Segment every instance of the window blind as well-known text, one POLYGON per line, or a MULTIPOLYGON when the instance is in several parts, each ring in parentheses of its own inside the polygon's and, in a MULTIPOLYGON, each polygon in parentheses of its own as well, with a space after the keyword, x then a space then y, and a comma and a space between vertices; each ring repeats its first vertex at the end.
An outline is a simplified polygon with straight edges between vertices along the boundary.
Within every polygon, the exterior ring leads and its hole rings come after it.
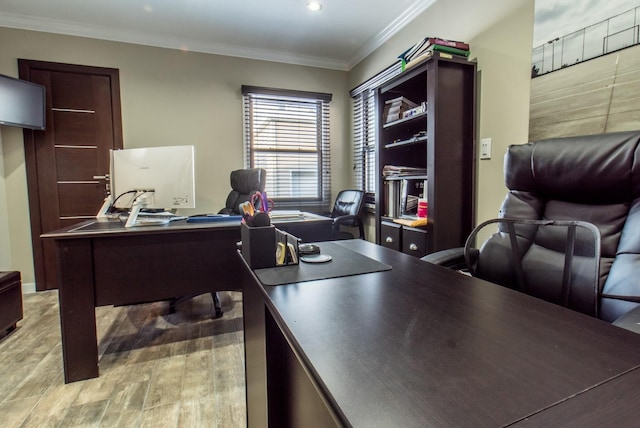
POLYGON ((376 188, 376 167, 375 162, 377 125, 376 116, 375 94, 377 88, 401 72, 401 63, 397 62, 350 91, 352 102, 353 132, 353 158, 354 186, 365 191, 368 195, 367 200, 372 203, 376 188))
POLYGON ((263 168, 267 171, 266 190, 269 197, 274 200, 277 209, 298 209, 314 212, 328 212, 330 208, 331 177, 330 170, 330 126, 329 103, 332 98, 331 94, 284 90, 243 86, 244 146, 245 168, 263 168))

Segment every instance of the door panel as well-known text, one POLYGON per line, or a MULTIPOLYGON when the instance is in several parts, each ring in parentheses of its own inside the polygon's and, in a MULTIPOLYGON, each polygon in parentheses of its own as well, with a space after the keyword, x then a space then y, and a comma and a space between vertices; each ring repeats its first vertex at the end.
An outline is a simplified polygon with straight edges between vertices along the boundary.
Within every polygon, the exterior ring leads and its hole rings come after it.
POLYGON ((96 205, 96 201, 104 201, 104 187, 97 181, 93 183, 64 182, 58 184, 59 204, 60 219, 73 218, 77 218, 76 222, 82 221, 95 216, 102 203, 96 205))
POLYGON ((57 288, 54 246, 40 240, 39 235, 95 216, 101 206, 106 193, 106 180, 93 178, 109 174, 109 149, 122 148, 122 133, 118 69, 81 66, 19 59, 20 78, 44 85, 47 91, 47 122, 45 131, 24 130, 25 150, 31 219, 31 227, 37 290, 57 288))
POLYGON ((98 169, 97 156, 96 158, 95 149, 90 148, 83 150, 79 150, 73 147, 56 147, 57 166, 58 170, 57 175, 58 180, 63 181, 71 181, 78 180, 85 181, 92 180, 98 169))
POLYGON ((92 145, 96 138, 96 118, 94 113, 85 113, 80 110, 63 110, 59 108, 53 111, 53 116, 56 127, 54 131, 57 144, 65 145, 92 145))

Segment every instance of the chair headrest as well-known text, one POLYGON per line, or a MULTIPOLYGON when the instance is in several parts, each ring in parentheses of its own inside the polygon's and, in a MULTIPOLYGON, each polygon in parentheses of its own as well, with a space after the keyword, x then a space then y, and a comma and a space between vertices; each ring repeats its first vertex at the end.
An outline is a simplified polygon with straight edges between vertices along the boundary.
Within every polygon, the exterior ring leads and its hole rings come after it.
POLYGON ((264 192, 266 181, 266 170, 258 168, 254 168, 252 169, 233 170, 230 175, 230 182, 232 189, 241 194, 248 194, 254 191, 264 192))
POLYGON ((640 131, 635 131, 583 136, 557 138, 520 145, 510 146, 505 157, 505 183, 508 189, 535 193, 546 199, 561 200, 580 203, 603 204, 619 203, 632 200, 640 196, 640 131))
POLYGON ((363 202, 364 192, 359 190, 341 190, 336 198, 332 212, 332 217, 344 215, 360 215, 363 208, 363 202))

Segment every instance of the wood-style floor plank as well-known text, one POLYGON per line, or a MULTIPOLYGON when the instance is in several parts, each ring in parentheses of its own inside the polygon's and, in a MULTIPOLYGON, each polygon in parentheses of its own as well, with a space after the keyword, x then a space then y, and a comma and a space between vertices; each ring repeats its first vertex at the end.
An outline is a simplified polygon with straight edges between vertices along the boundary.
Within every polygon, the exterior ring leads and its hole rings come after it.
POLYGON ((245 427, 246 422, 241 292, 220 293, 225 315, 219 319, 212 319, 213 308, 211 295, 202 295, 179 304, 175 313, 169 313, 167 301, 132 306, 96 308, 100 374, 99 378, 67 384, 63 381, 62 358, 57 291, 47 291, 24 295, 24 317, 15 331, 0 340, 0 424, 3 428, 50 427, 220 427, 245 427))

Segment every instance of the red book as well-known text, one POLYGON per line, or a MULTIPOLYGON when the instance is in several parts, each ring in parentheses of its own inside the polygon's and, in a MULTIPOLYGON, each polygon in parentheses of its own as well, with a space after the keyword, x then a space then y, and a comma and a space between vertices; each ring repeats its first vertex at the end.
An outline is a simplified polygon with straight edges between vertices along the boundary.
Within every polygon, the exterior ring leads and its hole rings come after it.
POLYGON ((467 43, 458 41, 448 40, 440 38, 427 38, 427 46, 432 44, 436 44, 444 46, 452 47, 463 50, 469 50, 469 46, 467 43))

